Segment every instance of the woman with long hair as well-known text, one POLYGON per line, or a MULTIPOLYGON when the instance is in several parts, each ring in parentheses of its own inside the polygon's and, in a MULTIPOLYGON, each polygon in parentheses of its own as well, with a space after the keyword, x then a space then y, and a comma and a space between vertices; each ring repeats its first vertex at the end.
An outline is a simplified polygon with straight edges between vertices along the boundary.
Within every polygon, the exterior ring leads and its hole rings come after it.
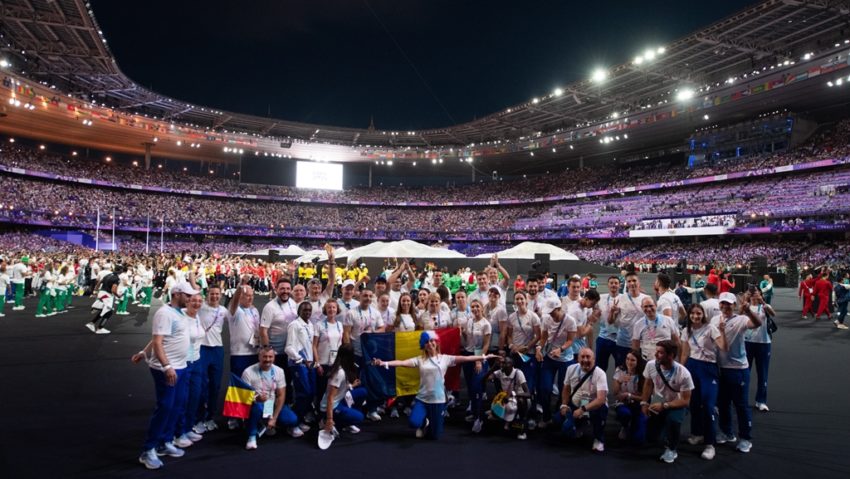
POLYGON ((375 358, 373 364, 380 367, 399 367, 418 368, 420 378, 419 387, 409 420, 410 427, 416 429, 416 437, 438 439, 442 433, 444 416, 446 409, 446 401, 445 374, 449 367, 469 362, 483 361, 497 357, 493 355, 463 356, 442 355, 440 351, 438 336, 432 331, 424 331, 420 336, 421 355, 410 359, 385 361, 375 358))
MULTIPOLYGON (((367 393, 365 388, 359 386, 358 372, 353 347, 349 344, 344 344, 339 347, 333 364, 329 371, 326 390, 320 404, 320 411, 326 414, 321 428, 330 433, 337 433, 336 425, 353 434, 361 432, 358 426, 364 421, 364 414, 355 407, 365 401, 367 393)), ((327 304, 335 304, 331 302, 327 304)))
MULTIPOLYGON (((463 349, 462 354, 466 356, 481 355, 486 353, 489 349, 491 334, 491 325, 483 315, 483 306, 479 300, 474 299, 469 306, 471 317, 460 326, 463 349)), ((483 426, 484 412, 482 405, 484 392, 483 379, 488 371, 487 363, 483 361, 463 363, 463 373, 466 381, 468 394, 470 398, 470 415, 474 421, 472 431, 476 433, 480 432, 483 426)), ((465 293, 458 292, 457 297, 463 296, 462 301, 465 303, 465 293)), ((458 298, 458 306, 462 304, 458 298)))
POLYGON ((691 415, 691 435, 687 440, 691 445, 706 444, 701 456, 705 460, 713 460, 715 453, 717 416, 715 412, 718 397, 719 371, 717 360, 717 349, 727 349, 726 338, 722 331, 708 321, 704 308, 699 304, 692 304, 688 311, 688 321, 681 338, 682 350, 680 363, 685 365, 692 376, 694 385, 689 406, 691 415))
POLYGON ((441 306, 443 304, 439 293, 431 293, 428 297, 426 310, 420 312, 418 329, 425 330, 434 330, 451 326, 451 320, 450 313, 444 312, 441 306))
POLYGON ((504 346, 501 342, 500 332, 505 330, 505 326, 508 316, 505 307, 501 305, 500 299, 501 295, 499 288, 494 286, 488 290, 488 299, 486 304, 484 304, 484 314, 491 326, 491 335, 490 348, 489 352, 504 352, 504 346))
POLYGON ((514 363, 523 373, 529 385, 536 385, 538 364, 536 357, 536 353, 541 335, 541 320, 534 312, 529 310, 527 295, 523 290, 515 293, 514 300, 515 312, 511 314, 506 323, 505 335, 502 341, 507 347, 506 351, 510 354, 514 363))
POLYGON ((616 368, 613 378, 612 387, 612 392, 616 400, 615 405, 616 418, 621 425, 619 436, 620 440, 628 440, 636 444, 642 443, 645 439, 646 429, 648 419, 642 412, 640 403, 644 379, 642 375, 646 362, 639 351, 632 350, 627 353, 623 365, 616 368))
POLYGON ((773 317, 776 313, 757 287, 750 292, 750 309, 761 321, 761 325, 754 329, 747 330, 745 334, 745 347, 750 368, 755 367, 758 378, 755 400, 755 407, 762 412, 770 411, 767 405, 767 385, 772 343, 768 328, 767 316, 773 317))
POLYGON ((417 312, 413 304, 413 299, 409 293, 402 293, 399 298, 398 307, 395 312, 394 320, 390 323, 387 323, 387 332, 399 332, 414 331, 416 328, 416 322, 417 312))

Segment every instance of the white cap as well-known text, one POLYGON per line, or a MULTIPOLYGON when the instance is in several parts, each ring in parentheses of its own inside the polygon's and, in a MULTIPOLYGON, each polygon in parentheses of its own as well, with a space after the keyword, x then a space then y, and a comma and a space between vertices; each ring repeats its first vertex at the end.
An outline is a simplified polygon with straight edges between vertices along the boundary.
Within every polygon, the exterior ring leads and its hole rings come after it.
POLYGON ((194 295, 199 294, 200 291, 193 288, 189 283, 184 281, 177 282, 171 289, 170 292, 172 294, 178 293, 182 293, 186 294, 190 296, 194 295))
POLYGON ((734 305, 737 301, 735 294, 728 292, 724 292, 726 293, 721 293, 719 297, 719 302, 726 302, 734 305))
POLYGON ((346 279, 342 284, 342 288, 345 288, 349 286, 355 287, 355 281, 350 279, 346 279))

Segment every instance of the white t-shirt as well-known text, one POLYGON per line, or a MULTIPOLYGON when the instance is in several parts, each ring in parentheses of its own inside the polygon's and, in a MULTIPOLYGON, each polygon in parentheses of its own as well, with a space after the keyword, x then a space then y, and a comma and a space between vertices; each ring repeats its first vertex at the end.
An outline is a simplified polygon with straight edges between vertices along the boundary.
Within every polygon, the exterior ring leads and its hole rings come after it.
POLYGON ((500 335, 501 333, 501 325, 508 320, 508 315, 506 309, 500 305, 488 312, 485 306, 485 314, 491 326, 491 341, 490 346, 491 350, 499 348, 500 335))
MULTIPOLYGON (((588 310, 582 307, 580 301, 571 301, 566 311, 566 316, 567 316, 573 319, 576 325, 577 329, 583 327, 587 324, 588 310)), ((588 346, 586 335, 582 336, 576 335, 570 354, 575 355, 583 348, 588 346)))
POLYGON ((273 414, 274 402, 277 390, 286 387, 286 382, 284 370, 276 365, 272 365, 268 371, 263 371, 258 362, 245 369, 242 374, 242 380, 249 384, 257 393, 265 393, 267 398, 263 408, 264 411, 263 416, 268 417, 273 414))
POLYGON ((598 304, 601 314, 599 322, 599 333, 598 337, 612 341, 616 341, 619 329, 615 321, 613 324, 609 324, 608 320, 610 316, 610 310, 615 302, 619 305, 623 301, 628 301, 627 299, 621 298, 622 294, 616 294, 612 296, 610 293, 605 293, 600 295, 600 299, 598 304))
POLYGON ((425 358, 418 356, 411 359, 413 366, 419 369, 420 377, 420 384, 416 399, 428 404, 440 404, 446 402, 446 391, 444 381, 444 377, 448 368, 455 365, 455 356, 443 355, 425 358))
POLYGON ((464 341, 464 349, 468 352, 478 355, 487 352, 482 350, 485 337, 486 336, 491 334, 491 324, 484 318, 482 318, 477 321, 471 319, 465 323, 462 329, 462 337, 464 341))
POLYGON ((318 355, 317 362, 322 365, 328 366, 334 363, 338 351, 343 339, 343 326, 338 317, 334 322, 330 322, 324 317, 322 320, 316 322, 314 325, 318 339, 318 344, 317 349, 318 355))
POLYGON ((654 357, 656 345, 663 340, 668 340, 679 336, 678 329, 678 325, 670 318, 657 313, 655 321, 650 321, 645 316, 635 322, 633 326, 632 337, 633 340, 638 340, 643 357, 648 360, 654 357))
POLYGON ((645 316, 641 306, 644 299, 649 297, 641 292, 636 298, 631 296, 627 293, 622 294, 618 303, 620 310, 616 324, 618 331, 616 341, 617 346, 626 347, 631 348, 631 344, 633 328, 634 323, 645 316))
POLYGON ((200 352, 201 342, 205 335, 198 312, 194 318, 188 315, 185 308, 182 310, 185 317, 187 329, 190 341, 190 345, 189 352, 187 356, 187 362, 193 362, 200 359, 200 352))
POLYGON ((204 303, 199 312, 202 327, 204 328, 205 333, 204 337, 201 341, 201 346, 218 347, 223 346, 222 335, 223 325, 230 317, 229 311, 225 307, 220 305, 215 308, 210 307, 207 303, 204 303))
POLYGON ((670 316, 677 325, 679 318, 679 307, 684 308, 684 307, 679 297, 672 291, 668 290, 659 297, 657 303, 657 310, 659 314, 664 314, 665 309, 671 309, 671 314, 670 316))
POLYGON ((313 339, 316 334, 313 323, 309 321, 305 321, 298 319, 290 323, 288 327, 285 351, 289 359, 296 362, 302 359, 308 362, 313 362, 313 339))
POLYGON ((312 307, 312 311, 310 320, 314 323, 323 319, 324 315, 322 310, 323 310, 324 305, 331 299, 323 290, 319 295, 317 300, 314 301, 309 295, 304 299, 310 303, 312 307))
POLYGON ((565 296, 561 298, 561 302, 562 310, 566 312, 574 303, 578 303, 581 299, 581 297, 575 300, 571 299, 569 296, 565 296))
POLYGON ((427 310, 421 311, 419 314, 419 322, 424 330, 433 330, 452 326, 452 322, 451 313, 446 313, 441 309, 436 313, 432 313, 427 310))
POLYGON ((260 321, 260 326, 268 329, 269 342, 277 354, 283 354, 286 343, 286 337, 289 325, 297 318, 297 303, 291 298, 284 302, 277 298, 265 304, 260 321))
POLYGON ((399 302, 402 291, 395 291, 391 289, 388 292, 390 303, 390 308, 397 310, 399 306, 399 302))
MULTIPOLYGON (((570 384, 573 403, 577 406, 582 406, 594 400, 597 396, 597 392, 603 391, 607 394, 608 390, 607 377, 604 371, 599 368, 594 366, 591 376, 584 382, 577 391, 576 388, 581 379, 585 376, 586 372, 582 370, 580 364, 573 364, 568 367, 565 378, 564 385, 570 384)), ((607 396, 605 402, 607 405, 607 396)))
POLYGON ((533 312, 528 309, 525 314, 521 315, 517 312, 511 314, 507 323, 511 330, 510 344, 521 346, 527 345, 535 336, 534 327, 541 327, 540 318, 533 312))
POLYGON ((414 331, 416 327, 416 324, 412 314, 400 314, 400 319, 399 324, 395 331, 403 332, 414 331))
POLYGON ((754 315, 761 320, 761 325, 754 329, 748 329, 745 333, 745 342, 764 344, 770 344, 772 341, 767 329, 767 317, 763 305, 751 305, 750 308, 754 315))
POLYGON ((509 394, 512 391, 518 394, 523 392, 522 385, 528 383, 522 371, 515 367, 514 367, 509 375, 505 375, 501 369, 498 370, 493 373, 493 377, 500 382, 501 391, 509 394))
POLYGON ((468 305, 467 308, 461 310, 457 308, 452 309, 450 314, 451 316, 451 324, 458 327, 462 329, 462 330, 466 328, 468 322, 472 320, 472 314, 468 305))
POLYGON ((8 274, 4 273, 0 273, 0 295, 5 295, 6 293, 7 288, 11 281, 11 279, 8 274))
POLYGON ((694 330, 689 335, 687 327, 682 330, 682 341, 688 344, 690 352, 689 357, 698 360, 712 363, 716 363, 717 359, 717 348, 716 340, 722 335, 715 325, 709 324, 694 330))
POLYGON ((395 316, 395 310, 391 307, 384 311, 377 308, 375 308, 378 315, 381 316, 383 322, 385 326, 393 323, 395 316))
MULTIPOLYGON (((187 328, 187 321, 182 311, 169 305, 162 305, 155 314, 152 323, 152 335, 163 336, 163 349, 169 364, 175 369, 184 369, 187 365, 187 359, 190 347, 190 339, 187 328)), ((148 360, 149 367, 156 370, 165 371, 155 354, 151 354, 148 360)))
POLYGON ((257 348, 249 343, 251 341, 256 341, 259 331, 259 311, 254 307, 245 308, 238 306, 233 316, 228 316, 229 329, 230 335, 230 355, 257 355, 257 348))
MULTIPOLYGON (((725 338, 727 343, 728 351, 719 350, 718 355, 718 363, 721 368, 736 369, 747 369, 749 365, 746 353, 745 344, 745 333, 748 329, 749 317, 742 315, 736 315, 730 319, 726 319, 725 334, 725 338)), ((717 326, 722 316, 718 315, 711 319, 711 324, 717 326)))
POLYGON ((362 356, 362 351, 360 337, 361 333, 371 333, 385 326, 381 317, 375 308, 369 307, 365 311, 359 307, 349 310, 344 319, 343 325, 351 328, 350 335, 353 348, 356 356, 362 356))
POLYGON ((626 393, 630 393, 637 398, 643 392, 638 388, 639 378, 642 372, 636 371, 634 375, 630 375, 627 371, 621 368, 616 368, 613 376, 613 380, 618 383, 620 392, 626 393))
POLYGON ((662 367, 662 372, 670 385, 675 390, 672 390, 666 386, 663 380, 658 374, 655 364, 656 360, 649 360, 643 373, 644 378, 652 381, 654 388, 654 394, 662 398, 664 402, 669 402, 681 397, 681 393, 685 391, 690 391, 694 389, 694 384, 690 372, 682 365, 674 361, 672 370, 666 372, 662 367))
MULTIPOLYGON (((328 379, 328 388, 333 387, 331 386, 338 388, 335 394, 333 403, 332 410, 336 408, 344 399, 349 389, 349 384, 345 372, 342 368, 339 368, 334 375, 328 379)), ((326 390, 320 404, 320 410, 323 412, 327 412, 327 405, 328 395, 326 390)))
MULTIPOLYGON (((551 315, 545 315, 542 321, 542 325, 541 329, 547 331, 547 342, 543 347, 543 352, 544 356, 548 357, 548 352, 557 347, 561 347, 567 340, 570 332, 574 333, 578 330, 575 321, 572 317, 565 315, 561 322, 556 322, 551 315)), ((556 360, 562 362, 567 362, 573 359, 574 355, 572 347, 563 350, 556 360)))
POLYGON ((21 284, 25 283, 25 277, 28 270, 28 266, 23 263, 17 263, 12 267, 11 276, 11 283, 21 284))

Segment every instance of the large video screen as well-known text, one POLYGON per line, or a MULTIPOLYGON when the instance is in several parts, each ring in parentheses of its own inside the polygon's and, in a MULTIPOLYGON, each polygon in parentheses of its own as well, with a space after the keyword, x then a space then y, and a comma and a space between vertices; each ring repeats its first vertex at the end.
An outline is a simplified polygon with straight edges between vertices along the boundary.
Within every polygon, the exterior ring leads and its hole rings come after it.
POLYGON ((339 190, 343 190, 343 165, 335 163, 324 163, 305 161, 298 161, 296 165, 296 188, 339 190))

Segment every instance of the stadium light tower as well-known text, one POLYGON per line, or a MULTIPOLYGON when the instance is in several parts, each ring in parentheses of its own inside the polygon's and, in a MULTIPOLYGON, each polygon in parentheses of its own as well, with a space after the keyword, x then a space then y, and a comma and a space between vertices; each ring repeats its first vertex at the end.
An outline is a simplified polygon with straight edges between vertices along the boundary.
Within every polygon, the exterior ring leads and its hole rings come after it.
POLYGON ((676 99, 679 101, 687 101, 693 98, 695 94, 694 90, 686 87, 679 90, 676 95, 676 99))

